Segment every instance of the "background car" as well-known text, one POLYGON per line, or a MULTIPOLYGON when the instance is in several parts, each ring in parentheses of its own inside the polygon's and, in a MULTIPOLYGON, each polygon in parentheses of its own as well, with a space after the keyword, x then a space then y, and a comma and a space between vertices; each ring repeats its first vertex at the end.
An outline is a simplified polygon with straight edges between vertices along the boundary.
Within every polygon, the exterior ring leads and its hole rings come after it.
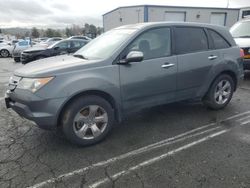
POLYGON ((11 43, 5 43, 2 45, 0 45, 0 56, 6 58, 12 55, 12 52, 14 48, 14 45, 11 45, 11 43))
POLYGON ((32 42, 29 40, 22 40, 15 44, 13 49, 12 56, 14 58, 15 62, 20 62, 21 54, 23 51, 29 48, 34 45, 36 45, 36 43, 32 41, 32 42))
POLYGON ((236 42, 242 50, 243 56, 243 61, 244 69, 246 70, 250 70, 250 18, 246 18, 238 22, 234 25, 232 27, 230 30, 230 31, 236 42))
POLYGON ((72 36, 68 38, 71 39, 80 39, 89 41, 92 40, 92 39, 86 36, 72 36))
POLYGON ((52 38, 48 38, 47 40, 40 42, 40 45, 45 46, 49 46, 55 43, 56 42, 63 40, 63 38, 58 37, 54 37, 52 38))
POLYGON ((58 55, 74 53, 75 52, 89 42, 85 40, 75 39, 67 39, 58 42, 48 47, 40 46, 35 46, 26 50, 23 51, 21 55, 21 61, 24 65, 25 64, 29 62, 32 61, 49 57, 58 55))

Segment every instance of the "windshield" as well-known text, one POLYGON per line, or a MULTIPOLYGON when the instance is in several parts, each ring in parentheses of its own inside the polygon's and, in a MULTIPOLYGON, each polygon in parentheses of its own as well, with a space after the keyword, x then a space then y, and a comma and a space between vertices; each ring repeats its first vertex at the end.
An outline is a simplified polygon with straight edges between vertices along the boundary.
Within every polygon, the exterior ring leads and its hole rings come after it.
POLYGON ((243 21, 245 22, 240 22, 235 24, 230 30, 231 33, 234 38, 250 38, 250 21, 243 21))
POLYGON ((117 48, 119 48, 122 44, 122 43, 128 39, 130 35, 136 31, 135 29, 115 29, 105 33, 93 40, 75 53, 75 55, 81 56, 87 59, 105 59, 111 56, 117 48))

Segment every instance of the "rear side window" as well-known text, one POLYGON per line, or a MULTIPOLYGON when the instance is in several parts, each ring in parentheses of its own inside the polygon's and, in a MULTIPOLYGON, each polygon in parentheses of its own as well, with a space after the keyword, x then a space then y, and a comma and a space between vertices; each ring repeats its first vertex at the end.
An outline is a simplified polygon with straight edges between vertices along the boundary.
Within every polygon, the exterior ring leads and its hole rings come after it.
POLYGON ((214 44, 214 48, 216 49, 220 49, 229 48, 230 46, 230 45, 221 35, 216 32, 212 30, 208 29, 208 31, 212 39, 214 44))
POLYGON ((176 27, 175 30, 175 45, 177 54, 182 54, 208 50, 208 42, 206 34, 203 28, 182 27, 176 27))

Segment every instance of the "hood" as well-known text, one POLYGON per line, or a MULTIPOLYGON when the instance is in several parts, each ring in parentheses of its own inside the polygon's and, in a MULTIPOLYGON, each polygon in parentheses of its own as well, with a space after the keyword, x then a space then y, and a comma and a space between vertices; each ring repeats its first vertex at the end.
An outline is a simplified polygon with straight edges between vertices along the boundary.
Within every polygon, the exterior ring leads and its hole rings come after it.
POLYGON ((244 48, 250 47, 250 38, 234 38, 234 39, 236 43, 239 47, 244 48))
POLYGON ((29 48, 25 50, 23 51, 25 52, 30 52, 43 51, 47 49, 45 46, 34 46, 29 48))
POLYGON ((86 60, 69 55, 60 55, 62 56, 57 56, 49 58, 47 58, 32 62, 27 64, 21 68, 16 70, 13 75, 24 77, 40 77, 55 76, 58 74, 72 71, 76 71, 82 69, 86 69, 95 66, 96 62, 97 63, 101 61, 93 60, 86 60))

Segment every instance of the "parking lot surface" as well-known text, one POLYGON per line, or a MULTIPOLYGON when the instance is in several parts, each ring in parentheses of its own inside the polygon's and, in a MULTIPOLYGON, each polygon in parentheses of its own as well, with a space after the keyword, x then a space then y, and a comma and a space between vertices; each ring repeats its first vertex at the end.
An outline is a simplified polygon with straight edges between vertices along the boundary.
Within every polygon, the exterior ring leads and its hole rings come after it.
POLYGON ((237 91, 228 107, 219 111, 210 111, 198 102, 184 102, 147 109, 128 118, 122 123, 115 126, 111 134, 102 142, 96 145, 88 147, 79 147, 68 142, 61 136, 55 133, 39 129, 31 122, 20 117, 15 112, 6 109, 3 98, 9 78, 14 70, 24 65, 17 64, 10 58, 6 59, 0 58, 0 169, 0 187, 96 187, 204 187, 250 187, 250 77, 250 73, 246 73, 245 80, 237 91))

